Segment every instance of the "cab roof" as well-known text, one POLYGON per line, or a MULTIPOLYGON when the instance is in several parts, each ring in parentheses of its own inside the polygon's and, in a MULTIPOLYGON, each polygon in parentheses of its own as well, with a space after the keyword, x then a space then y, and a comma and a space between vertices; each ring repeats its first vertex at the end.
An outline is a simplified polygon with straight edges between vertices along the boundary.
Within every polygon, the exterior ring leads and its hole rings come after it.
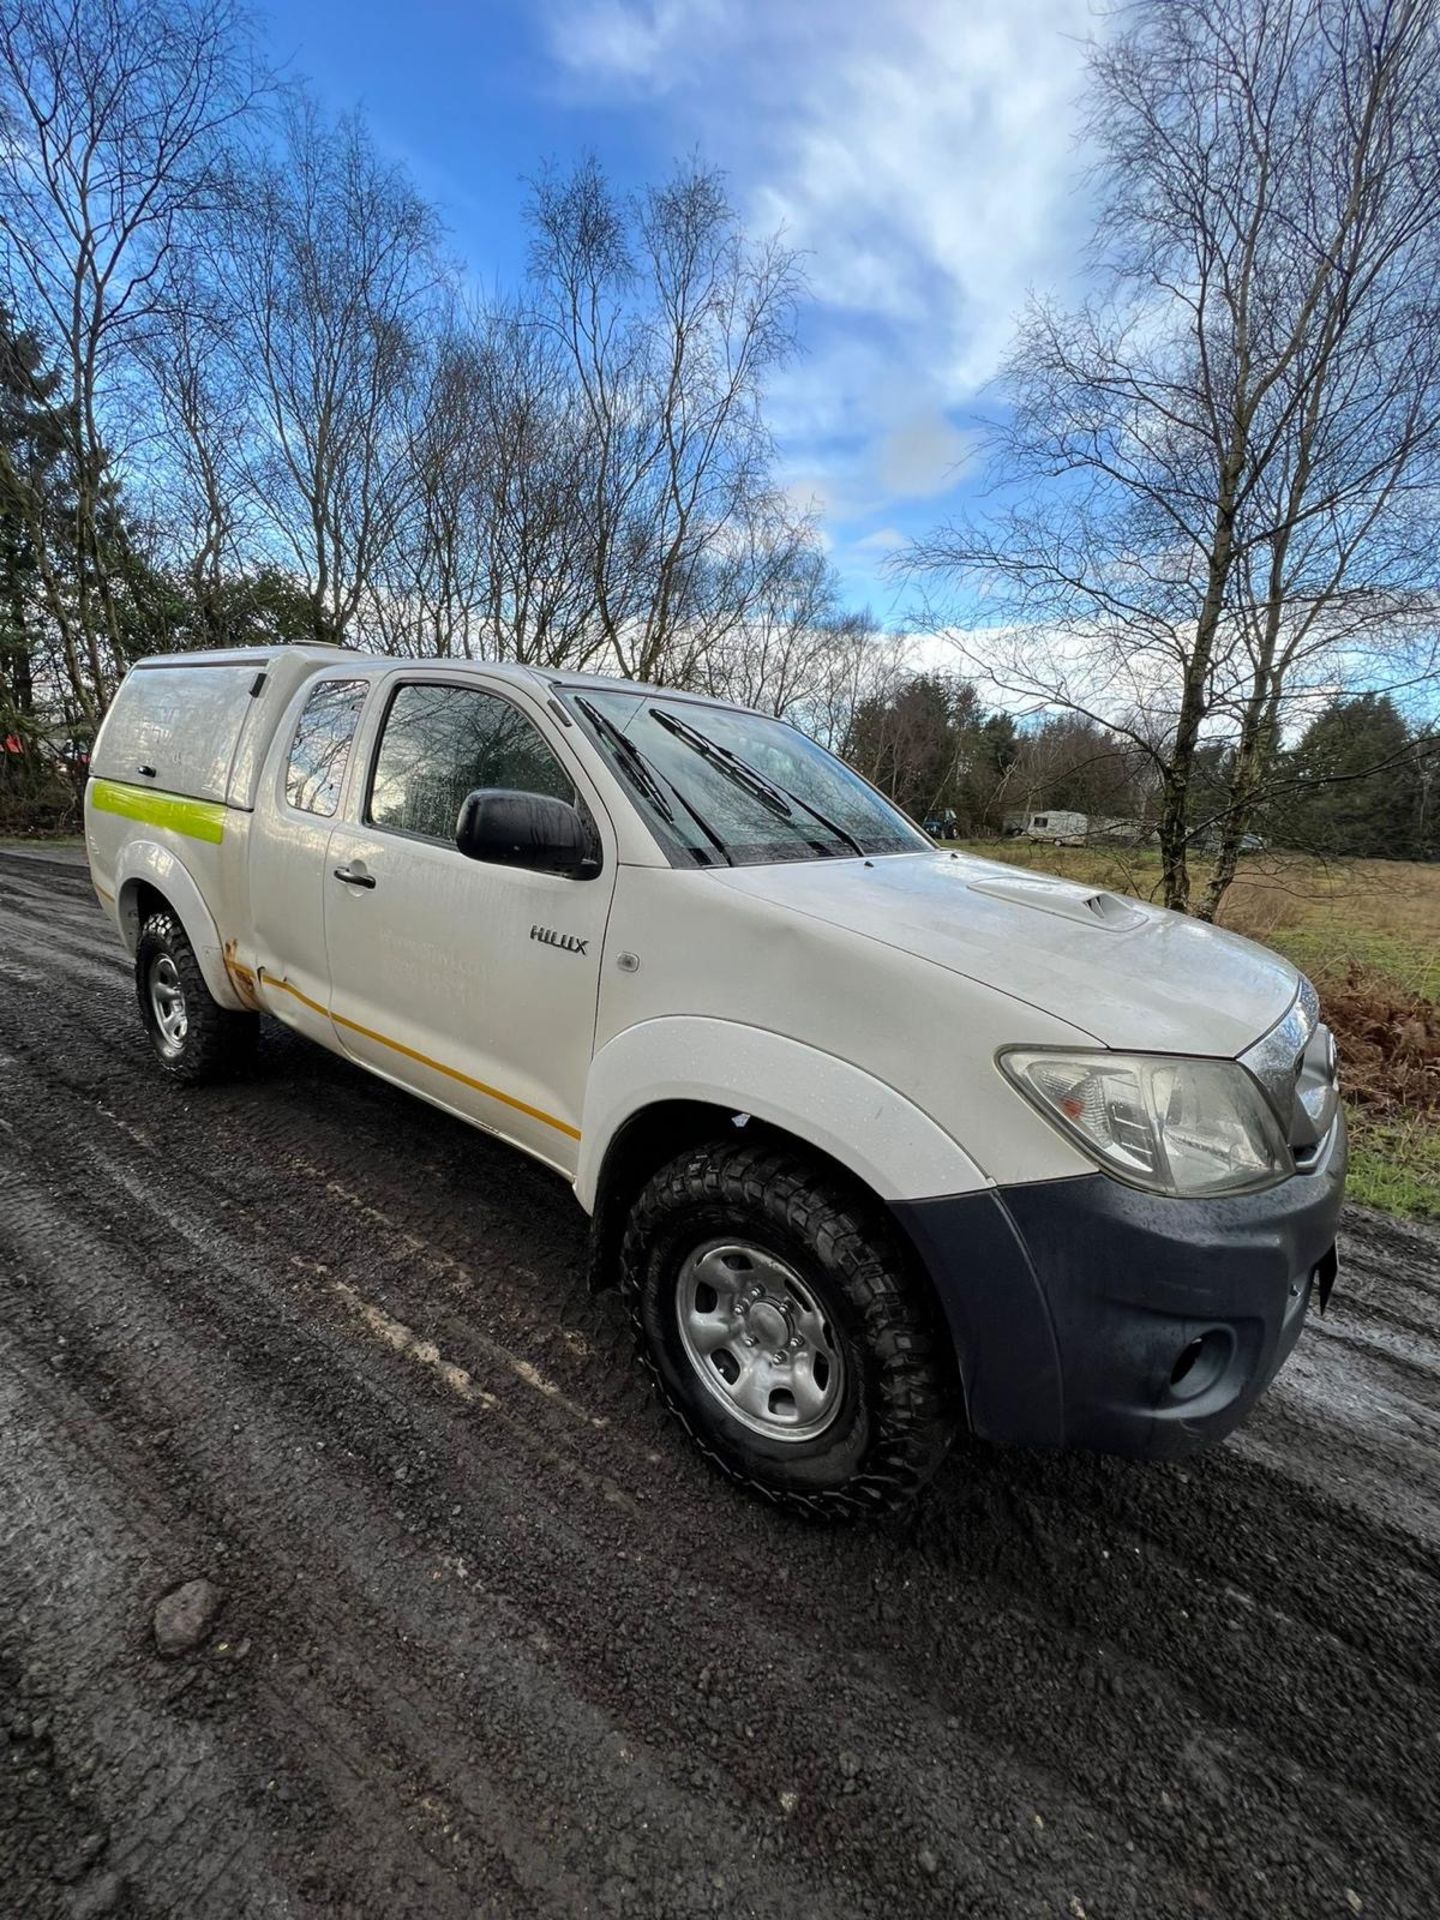
POLYGON ((400 656, 367 652, 337 644, 281 642, 271 646, 189 651, 149 655, 135 662, 131 670, 192 666, 254 665, 257 669, 276 657, 303 658, 319 666, 343 665, 353 669, 390 670, 406 668, 482 673, 515 683, 546 688, 661 696, 742 712, 757 711, 739 702, 702 693, 600 673, 578 672, 489 659, 424 657, 413 660, 400 656))

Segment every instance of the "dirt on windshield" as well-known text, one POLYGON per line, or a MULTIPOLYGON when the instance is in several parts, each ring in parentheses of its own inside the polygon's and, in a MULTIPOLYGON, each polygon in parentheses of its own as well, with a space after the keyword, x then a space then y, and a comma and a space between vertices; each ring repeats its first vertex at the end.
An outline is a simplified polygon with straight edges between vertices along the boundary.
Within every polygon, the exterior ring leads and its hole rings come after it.
POLYGON ((558 1181, 476 1133, 276 1030, 246 1082, 196 1093, 165 1083, 149 1063, 126 963, 73 861, 0 853, 0 1906, 26 1916, 609 1916, 1135 1916, 1433 1916, 1440 1874, 1440 1237, 1366 1214, 1347 1218, 1337 1298, 1244 1431, 1211 1455, 1168 1468, 960 1447, 918 1509, 879 1530, 832 1532, 780 1517, 710 1474, 642 1390, 615 1301, 585 1292, 583 1217, 558 1181), (156 1603, 194 1579, 216 1588, 190 1650, 156 1650, 156 1603))

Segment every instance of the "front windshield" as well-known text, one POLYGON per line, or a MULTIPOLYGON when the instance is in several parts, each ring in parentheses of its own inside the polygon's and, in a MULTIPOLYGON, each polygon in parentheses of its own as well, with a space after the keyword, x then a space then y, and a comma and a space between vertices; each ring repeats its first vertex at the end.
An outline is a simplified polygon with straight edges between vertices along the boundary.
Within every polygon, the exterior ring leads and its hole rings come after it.
POLYGON ((665 848, 698 865, 745 865, 835 857, 919 852, 931 844, 895 809, 844 764, 786 722, 746 712, 665 695, 588 687, 561 689, 629 785, 633 797, 665 848))

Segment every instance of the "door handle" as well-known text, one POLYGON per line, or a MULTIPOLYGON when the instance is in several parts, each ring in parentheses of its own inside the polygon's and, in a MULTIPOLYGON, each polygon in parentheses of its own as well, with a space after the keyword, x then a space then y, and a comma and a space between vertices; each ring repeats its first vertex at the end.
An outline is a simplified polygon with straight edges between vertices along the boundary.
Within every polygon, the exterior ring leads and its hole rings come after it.
POLYGON ((368 873, 358 872, 349 867, 344 866, 334 869, 334 876, 349 885, 366 889, 374 889, 377 883, 374 877, 368 873))

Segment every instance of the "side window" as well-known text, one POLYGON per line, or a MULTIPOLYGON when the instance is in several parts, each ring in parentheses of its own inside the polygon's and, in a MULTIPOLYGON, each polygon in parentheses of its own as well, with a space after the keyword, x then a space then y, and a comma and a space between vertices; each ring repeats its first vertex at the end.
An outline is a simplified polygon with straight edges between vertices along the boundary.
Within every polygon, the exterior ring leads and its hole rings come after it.
POLYGON ((368 691, 368 682, 361 680, 322 680, 311 692, 302 712, 291 747, 286 776, 286 799, 293 808, 330 818, 336 812, 356 725, 368 691))
POLYGON ((575 787, 531 721, 507 700, 487 692, 450 685, 405 685, 396 693, 387 715, 376 759, 367 816, 372 823, 444 841, 452 840, 462 802, 476 788, 500 788, 549 796, 575 803, 575 787))

